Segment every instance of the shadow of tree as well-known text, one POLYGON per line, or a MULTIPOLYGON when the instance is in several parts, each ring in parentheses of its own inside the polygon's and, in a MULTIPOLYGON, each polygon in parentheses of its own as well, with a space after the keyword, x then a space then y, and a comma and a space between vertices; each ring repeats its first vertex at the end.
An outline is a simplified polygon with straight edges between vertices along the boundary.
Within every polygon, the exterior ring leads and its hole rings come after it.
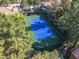
POLYGON ((26 31, 32 31, 31 27, 29 26, 30 27, 26 27, 26 31))

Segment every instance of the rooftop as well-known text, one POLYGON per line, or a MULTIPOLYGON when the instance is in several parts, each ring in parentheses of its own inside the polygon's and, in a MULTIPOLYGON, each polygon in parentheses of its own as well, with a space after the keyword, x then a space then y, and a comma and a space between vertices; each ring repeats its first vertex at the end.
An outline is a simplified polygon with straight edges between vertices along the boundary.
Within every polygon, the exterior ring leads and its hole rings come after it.
POLYGON ((71 57, 70 55, 70 59, 79 59, 79 46, 78 46, 74 48, 74 52, 73 50, 71 57))

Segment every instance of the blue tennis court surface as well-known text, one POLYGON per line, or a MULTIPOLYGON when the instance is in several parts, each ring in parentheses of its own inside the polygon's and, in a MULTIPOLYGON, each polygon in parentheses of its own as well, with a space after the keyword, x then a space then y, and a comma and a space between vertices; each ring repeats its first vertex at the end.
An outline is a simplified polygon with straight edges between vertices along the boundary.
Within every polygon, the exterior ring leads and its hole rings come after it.
POLYGON ((29 23, 31 27, 34 34, 35 39, 38 40, 43 40, 48 38, 51 39, 55 37, 55 35, 53 34, 55 34, 53 29, 51 29, 49 25, 45 20, 43 17, 35 17, 31 19, 30 19, 29 23))

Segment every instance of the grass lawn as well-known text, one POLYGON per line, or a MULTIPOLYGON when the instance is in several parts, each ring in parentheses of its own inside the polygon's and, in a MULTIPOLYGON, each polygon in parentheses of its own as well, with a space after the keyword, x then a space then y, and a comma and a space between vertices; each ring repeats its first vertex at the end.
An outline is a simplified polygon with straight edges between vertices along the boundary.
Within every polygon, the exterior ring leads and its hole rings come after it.
POLYGON ((28 29, 29 36, 31 37, 32 43, 36 41, 35 40, 34 35, 30 26, 29 21, 33 18, 38 17, 40 16, 34 15, 30 15, 32 16, 27 16, 26 21, 25 19, 26 24, 24 25, 26 25, 26 29, 28 29))

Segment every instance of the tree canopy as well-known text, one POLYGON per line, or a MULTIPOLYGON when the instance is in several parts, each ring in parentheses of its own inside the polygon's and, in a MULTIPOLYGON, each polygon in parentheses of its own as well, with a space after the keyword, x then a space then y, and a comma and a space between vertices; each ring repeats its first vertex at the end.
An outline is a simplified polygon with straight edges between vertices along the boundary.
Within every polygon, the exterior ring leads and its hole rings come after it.
POLYGON ((71 6, 67 11, 66 9, 62 17, 60 17, 63 22, 61 22, 69 26, 65 27, 68 29, 68 35, 69 33, 68 37, 69 35, 69 40, 72 42, 76 42, 74 41, 79 39, 78 34, 79 36, 78 32, 79 32, 78 28, 79 29, 78 21, 79 23, 79 12, 78 14, 79 10, 79 1, 77 0, 72 0, 71 5, 71 6))
POLYGON ((16 0, 1 0, 0 2, 5 3, 16 3, 18 1, 16 0))
POLYGON ((26 17, 21 14, 16 14, 10 15, 0 14, 0 59, 5 59, 3 57, 11 59, 16 59, 18 56, 18 59, 24 59, 25 54, 24 53, 29 50, 31 49, 31 43, 30 39, 32 38, 28 36, 30 35, 27 33, 30 33, 26 31, 25 28, 25 21, 26 17), (30 41, 30 43, 28 42, 30 41))
POLYGON ((41 0, 28 0, 29 5, 30 4, 34 4, 37 5, 41 3, 41 0))

